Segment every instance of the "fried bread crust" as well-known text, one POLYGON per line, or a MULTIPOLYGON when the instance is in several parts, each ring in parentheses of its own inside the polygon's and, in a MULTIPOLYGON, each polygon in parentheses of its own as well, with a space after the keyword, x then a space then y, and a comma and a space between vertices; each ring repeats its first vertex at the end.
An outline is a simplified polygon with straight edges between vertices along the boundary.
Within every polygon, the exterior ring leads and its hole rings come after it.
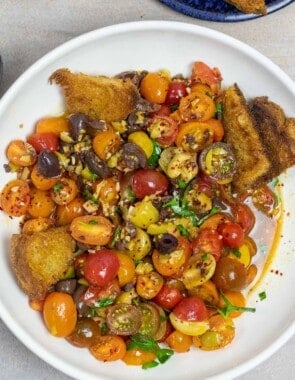
POLYGON ((81 113, 88 115, 91 120, 104 120, 108 122, 115 121, 119 121, 126 118, 135 108, 140 96, 137 88, 130 79, 126 79, 112 78, 104 76, 92 76, 81 73, 73 73, 67 69, 62 68, 55 71, 49 78, 49 82, 58 84, 63 90, 65 96, 66 106, 66 111, 68 114, 81 113))
POLYGON ((228 3, 234 6, 242 12, 245 13, 261 14, 265 15, 267 12, 266 3, 265 5, 265 0, 224 0, 228 3))
POLYGON ((64 227, 57 227, 40 232, 36 232, 32 234, 14 234, 11 239, 10 257, 13 271, 17 279, 20 286, 29 297, 35 299, 43 299, 53 284, 57 282, 66 271, 72 262, 74 253, 74 247, 73 240, 70 235, 64 227))

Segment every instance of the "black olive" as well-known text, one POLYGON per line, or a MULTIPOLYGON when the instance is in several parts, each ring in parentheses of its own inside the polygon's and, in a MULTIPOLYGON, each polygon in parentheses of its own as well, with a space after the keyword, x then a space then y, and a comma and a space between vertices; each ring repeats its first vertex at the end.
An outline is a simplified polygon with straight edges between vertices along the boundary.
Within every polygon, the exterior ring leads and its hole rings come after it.
POLYGON ((125 71, 116 75, 116 78, 123 79, 123 80, 130 79, 133 83, 135 86, 139 87, 141 81, 145 76, 148 72, 146 71, 140 71, 142 72, 134 71, 125 71))
POLYGON ((104 178, 110 177, 112 173, 107 164, 96 155, 94 151, 90 150, 83 152, 82 159, 83 161, 93 173, 97 174, 99 177, 104 178))
POLYGON ((69 116, 70 128, 70 134, 74 141, 77 141, 78 139, 79 134, 82 129, 86 130, 86 124, 89 120, 88 116, 84 114, 73 114, 69 116))
POLYGON ((65 292, 63 293, 73 294, 76 288, 77 282, 77 280, 75 279, 67 279, 65 280, 61 280, 57 282, 55 286, 55 290, 59 292, 65 292))
POLYGON ((79 285, 76 289, 73 294, 73 298, 75 303, 78 314, 80 317, 83 316, 87 316, 89 311, 89 307, 83 300, 83 296, 86 290, 87 290, 87 286, 81 285, 79 285))
POLYGON ((146 166, 147 162, 147 158, 145 154, 141 148, 135 144, 133 143, 127 143, 123 145, 123 158, 127 167, 133 170, 140 168, 144 168, 146 166))
POLYGON ((158 111, 161 107, 160 105, 154 103, 150 103, 150 102, 143 98, 140 98, 136 105, 136 111, 144 112, 147 113, 154 112, 158 111))
POLYGON ((57 156, 53 152, 48 150, 43 150, 38 156, 37 163, 38 171, 41 175, 47 178, 52 178, 60 176, 61 172, 61 170, 57 156))
POLYGON ((176 248, 178 245, 178 239, 173 235, 168 233, 164 233, 164 234, 158 236, 155 241, 155 245, 158 250, 163 253, 169 253, 176 249, 176 248))

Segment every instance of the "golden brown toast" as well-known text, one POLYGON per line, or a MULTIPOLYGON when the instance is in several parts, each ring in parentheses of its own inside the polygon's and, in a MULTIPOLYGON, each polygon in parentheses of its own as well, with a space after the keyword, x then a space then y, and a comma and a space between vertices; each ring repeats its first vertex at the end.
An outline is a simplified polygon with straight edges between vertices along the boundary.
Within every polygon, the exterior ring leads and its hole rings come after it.
POLYGON ((228 3, 234 6, 242 12, 244 13, 263 14, 263 15, 267 13, 267 9, 266 7, 265 0, 224 0, 228 3))
POLYGON ((59 227, 40 232, 36 232, 32 234, 13 234, 11 241, 11 247, 10 256, 13 270, 20 286, 30 298, 43 299, 51 286, 57 282, 66 271, 71 263, 73 258, 74 248, 73 241, 70 235, 64 227, 59 227))
POLYGON ((243 193, 252 188, 262 180, 271 167, 271 163, 266 154, 264 146, 257 131, 253 120, 247 106, 245 98, 236 84, 226 89, 224 93, 223 104, 223 121, 225 132, 225 141, 232 145, 238 164, 238 168, 233 181, 233 190, 238 193, 243 193))
POLYGON ((53 82, 61 86, 64 92, 66 104, 66 111, 68 114, 81 113, 88 115, 93 120, 104 120, 108 122, 121 120, 125 118, 134 110, 140 96, 137 87, 128 79, 111 78, 103 76, 92 76, 81 73, 73 73, 66 69, 62 68, 55 71, 49 78, 50 83, 53 82))

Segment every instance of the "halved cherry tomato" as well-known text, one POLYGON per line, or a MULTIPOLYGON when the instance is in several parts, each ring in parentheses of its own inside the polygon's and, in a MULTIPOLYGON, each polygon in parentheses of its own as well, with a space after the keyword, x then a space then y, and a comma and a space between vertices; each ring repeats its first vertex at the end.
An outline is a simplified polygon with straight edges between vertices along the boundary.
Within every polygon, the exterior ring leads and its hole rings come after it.
POLYGON ((24 216, 29 206, 30 200, 30 189, 28 184, 23 180, 17 179, 9 182, 5 185, 1 193, 1 207, 8 215, 17 217, 24 216))
POLYGON ((142 323, 141 311, 140 311, 139 307, 129 304, 117 304, 108 308, 107 312, 106 321, 107 325, 109 329, 112 334, 125 336, 129 335, 133 335, 137 333, 142 323))
POLYGON ((165 101, 165 104, 170 105, 174 105, 178 104, 181 98, 187 95, 187 87, 184 81, 174 80, 173 81, 169 83, 169 85, 165 101))
POLYGON ((58 226, 61 226, 66 225, 71 223, 73 219, 77 217, 82 216, 86 213, 83 207, 84 201, 81 197, 77 197, 67 204, 63 205, 57 205, 57 207, 55 213, 55 221, 58 226))
POLYGON ((202 150, 206 147, 212 144, 214 135, 212 129, 209 124, 198 121, 190 121, 180 125, 178 134, 176 139, 176 143, 177 147, 181 148, 188 152, 198 152, 202 150))
POLYGON ((55 207, 54 201, 52 200, 49 192, 47 191, 40 190, 36 188, 32 188, 30 192, 30 201, 28 206, 27 211, 31 216, 36 218, 38 217, 42 217, 46 218, 50 216, 54 211, 55 207))
POLYGON ((112 131, 102 131, 97 134, 94 138, 92 142, 93 148, 95 152, 99 157, 99 158, 103 160, 107 159, 118 150, 121 144, 121 140, 119 134, 116 133, 112 131))
POLYGON ((46 230, 54 226, 54 221, 50 218, 39 217, 35 218, 29 219, 25 221, 22 228, 22 232, 26 234, 31 234, 35 232, 45 231, 46 230))
POLYGON ((38 121, 35 128, 37 133, 46 133, 50 132, 54 133, 58 136, 59 136, 61 132, 68 132, 70 129, 69 120, 64 117, 49 117, 47 118, 43 118, 38 121))
POLYGON ((169 116, 171 113, 170 107, 168 105, 162 104, 161 104, 159 109, 150 113, 149 115, 150 117, 163 116, 169 116))
POLYGON ((213 140, 214 142, 218 142, 222 140, 224 135, 224 128, 221 121, 213 118, 206 121, 206 123, 208 123, 212 129, 213 131, 213 136, 214 134, 213 140))
MULTIPOLYGON (((237 291, 225 291, 224 294, 225 298, 233 305, 239 307, 245 307, 246 305, 246 300, 244 296, 241 292, 237 291)), ((235 318, 240 316, 244 312, 234 310, 229 313, 229 317, 231 318, 235 318)), ((225 308, 225 302, 223 298, 224 297, 220 297, 218 306, 221 308, 225 308)))
POLYGON ((153 73, 154 72, 149 72, 142 80, 140 84, 140 91, 142 96, 149 101, 153 103, 161 104, 165 102, 165 101, 169 86, 169 80, 166 76, 161 73, 157 72, 153 73))
POLYGON ((201 82, 201 83, 209 85, 209 86, 216 91, 217 93, 220 88, 220 83, 222 79, 221 73, 220 73, 219 69, 215 67, 212 69, 206 64, 204 62, 198 61, 193 64, 191 79, 193 83, 201 82))
POLYGON ((190 348, 192 344, 192 337, 181 332, 177 330, 175 330, 167 337, 165 341, 175 352, 182 353, 189 351, 190 348))
POLYGON ((108 244, 112 236, 113 225, 109 220, 102 216, 87 215, 75 217, 72 221, 70 227, 70 231, 74 239, 82 243, 92 245, 104 245, 108 244))
POLYGON ((156 305, 150 302, 145 302, 147 303, 143 303, 139 304, 139 306, 141 314, 142 323, 139 329, 140 334, 148 336, 153 337, 156 335, 161 324, 161 319, 159 310, 156 306, 156 305))
POLYGON ((244 232, 244 233, 248 234, 252 229, 254 225, 255 221, 255 217, 253 212, 252 211, 249 206, 243 203, 235 203, 232 207, 233 214, 236 222, 237 223, 241 226, 244 232))
POLYGON ((65 205, 69 203, 75 199, 78 193, 78 187, 76 183, 73 179, 67 178, 62 178, 57 181, 51 190, 51 196, 55 203, 59 205, 65 205))
POLYGON ((128 365, 139 366, 150 362, 156 359, 156 355, 154 352, 146 351, 136 348, 128 350, 127 351, 125 355, 122 359, 123 362, 128 365))
POLYGON ((97 359, 101 361, 106 361, 110 362, 122 359, 126 353, 126 346, 125 342, 122 337, 115 335, 105 335, 98 338, 96 342, 89 348, 90 353, 97 359))
POLYGON ((174 143, 178 132, 177 122, 168 116, 154 116, 154 118, 150 120, 148 127, 148 131, 151 138, 155 140, 163 147, 168 147, 174 143))
POLYGON ((202 321, 208 318, 208 312, 204 302, 204 300, 197 296, 188 296, 190 297, 183 298, 176 306, 173 310, 174 315, 178 318, 184 321, 202 321))
POLYGON ((178 288, 170 286, 166 284, 164 284, 156 296, 153 300, 155 303, 162 307, 166 309, 170 309, 174 308, 177 304, 183 297, 180 290, 178 288))
POLYGON ((58 180, 58 178, 49 178, 45 177, 41 174, 40 174, 38 169, 38 165, 36 163, 33 168, 31 172, 31 180, 35 187, 41 190, 48 190, 50 189, 55 185, 58 180))
POLYGON ((131 180, 131 184, 132 190, 137 198, 143 199, 146 196, 154 194, 163 195, 167 191, 168 187, 168 181, 167 177, 160 172, 156 170, 152 169, 141 169, 136 171, 133 175, 131 180))
POLYGON ((51 132, 45 132, 43 133, 35 133, 29 136, 27 140, 35 149, 37 153, 39 153, 44 150, 55 151, 57 151, 59 147, 59 139, 57 135, 55 133, 51 132))
POLYGON ((205 283, 207 281, 213 276, 216 265, 216 261, 214 257, 209 253, 198 253, 192 255, 189 259, 187 264, 181 276, 181 279, 187 289, 190 290, 205 283))
POLYGON ((236 259, 231 258, 224 256, 226 257, 221 257, 217 263, 214 275, 212 279, 218 289, 220 289, 224 291, 229 290, 239 291, 243 289, 248 285, 247 276, 247 270, 245 266, 236 259))
POLYGON ((65 337, 71 334, 74 330, 76 324, 77 318, 77 313, 75 304, 72 297, 69 294, 60 292, 51 292, 45 299, 43 307, 43 315, 46 326, 51 334, 58 337, 65 337))
POLYGON ((180 99, 178 111, 182 120, 186 122, 193 119, 198 121, 203 122, 208 120, 214 117, 216 111, 216 107, 213 99, 209 96, 201 92, 193 91, 188 95, 180 99))
POLYGON ((97 338, 101 336, 101 331, 99 323, 95 321, 91 318, 84 317, 78 319, 74 331, 67 337, 67 341, 75 346, 80 347, 90 347, 96 342, 97 338))
POLYGON ((121 289, 117 280, 118 279, 115 279, 110 281, 107 285, 103 287, 90 285, 82 296, 81 295, 80 301, 85 303, 88 306, 92 306, 98 301, 108 298, 114 299, 118 297, 118 296, 121 292, 121 289))
POLYGON ((133 260, 127 254, 119 252, 116 252, 117 256, 119 260, 119 264, 118 277, 119 283, 121 287, 124 286, 129 283, 132 283, 135 278, 135 265, 133 260))
POLYGON ((9 144, 6 151, 6 155, 9 161, 16 165, 23 166, 28 166, 33 165, 36 161, 37 157, 36 152, 33 146, 27 142, 26 142, 22 140, 14 140, 9 143, 9 144))
POLYGON ((155 297, 158 293, 162 287, 164 282, 163 277, 158 273, 154 271, 144 274, 140 274, 137 276, 136 285, 136 290, 139 296, 145 299, 151 299, 155 297))
POLYGON ((263 184, 257 188, 253 191, 252 196, 252 200, 254 205, 257 209, 263 213, 268 216, 272 216, 276 211, 277 203, 277 198, 275 194, 267 185, 263 184))
POLYGON ((231 222, 227 222, 219 224, 218 228, 218 232, 222 235, 222 238, 223 244, 231 248, 239 248, 242 244, 244 240, 244 232, 240 224, 231 222))
POLYGON ((97 286, 104 287, 112 280, 116 277, 120 266, 119 260, 115 252, 111 250, 103 249, 93 254, 89 254, 85 262, 84 267, 84 274, 87 281, 91 284, 97 286))
POLYGON ((222 237, 215 229, 209 228, 202 228, 199 232, 196 238, 192 240, 192 247, 193 253, 200 253, 204 254, 208 253, 213 255, 216 261, 218 261, 221 255, 222 250, 223 246, 222 237))

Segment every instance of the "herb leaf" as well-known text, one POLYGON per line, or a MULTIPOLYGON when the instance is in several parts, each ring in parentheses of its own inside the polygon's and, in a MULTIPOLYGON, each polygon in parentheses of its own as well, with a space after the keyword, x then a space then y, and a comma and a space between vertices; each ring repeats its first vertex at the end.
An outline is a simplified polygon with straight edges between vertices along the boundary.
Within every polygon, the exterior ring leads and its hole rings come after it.
POLYGON ((153 167, 157 165, 162 150, 160 146, 157 141, 153 140, 153 151, 151 155, 148 159, 147 161, 148 165, 149 166, 153 167))
POLYGON ((245 307, 240 307, 232 304, 222 291, 220 291, 221 296, 223 299, 225 303, 225 307, 221 308, 217 308, 218 313, 224 318, 228 318, 230 313, 233 311, 246 312, 250 312, 254 313, 256 310, 255 308, 245 307))
POLYGON ((259 297, 260 301, 262 301, 267 298, 266 293, 264 290, 263 292, 259 293, 259 297))

